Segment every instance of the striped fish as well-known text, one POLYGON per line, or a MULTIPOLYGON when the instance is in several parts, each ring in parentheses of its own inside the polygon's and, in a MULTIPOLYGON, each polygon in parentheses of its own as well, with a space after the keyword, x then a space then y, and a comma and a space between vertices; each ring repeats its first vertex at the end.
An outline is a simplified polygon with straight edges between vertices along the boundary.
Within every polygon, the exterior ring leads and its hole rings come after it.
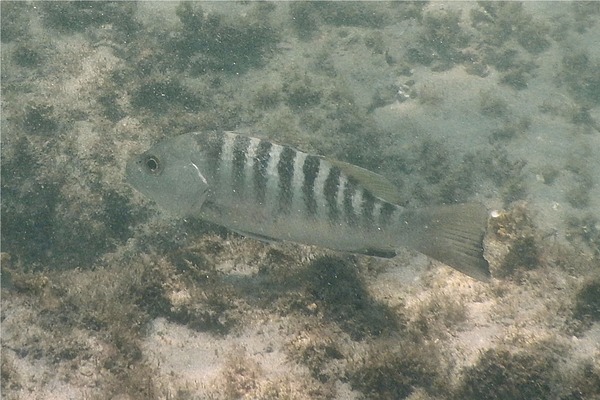
POLYGON ((291 147, 232 132, 194 132, 166 139, 128 162, 126 174, 130 184, 165 210, 177 216, 202 218, 245 235, 268 240, 285 240, 343 251, 390 257, 401 247, 413 248, 478 280, 487 281, 490 275, 487 261, 483 257, 483 241, 488 214, 483 205, 472 203, 416 209, 406 209, 398 205, 399 198, 393 185, 382 176, 353 165, 302 152, 291 147))

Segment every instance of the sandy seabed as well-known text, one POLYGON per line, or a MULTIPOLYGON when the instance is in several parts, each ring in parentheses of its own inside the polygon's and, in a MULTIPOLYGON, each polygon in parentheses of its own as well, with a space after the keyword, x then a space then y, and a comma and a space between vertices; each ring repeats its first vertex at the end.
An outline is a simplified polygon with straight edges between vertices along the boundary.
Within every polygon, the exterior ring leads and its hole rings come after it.
POLYGON ((201 3, 9 2, 1 3, 2 77, 2 243, 1 390, 6 399, 600 399, 600 46, 600 3, 592 2, 201 3), (494 277, 490 283, 478 282, 411 250, 401 250, 393 260, 346 254, 288 243, 263 243, 199 221, 169 218, 132 190, 123 179, 126 160, 163 138, 195 130, 238 130, 356 164, 385 175, 397 185, 407 207, 478 200, 495 212, 487 225, 486 254, 494 277))

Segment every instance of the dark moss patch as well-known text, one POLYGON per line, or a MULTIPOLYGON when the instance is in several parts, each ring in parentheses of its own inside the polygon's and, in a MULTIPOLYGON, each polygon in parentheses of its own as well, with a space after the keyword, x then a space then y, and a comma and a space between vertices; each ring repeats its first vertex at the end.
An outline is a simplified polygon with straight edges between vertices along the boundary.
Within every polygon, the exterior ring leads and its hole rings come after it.
POLYGON ((581 240, 589 246, 596 256, 600 256, 600 220, 596 215, 588 214, 582 218, 572 217, 568 219, 568 225, 567 238, 572 241, 576 239, 581 240))
POLYGON ((213 290, 208 290, 204 293, 208 296, 193 306, 178 307, 175 311, 168 314, 168 319, 177 323, 186 325, 191 329, 199 331, 205 331, 220 335, 225 335, 240 322, 232 313, 235 308, 234 304, 229 300, 226 292, 217 292, 213 290))
POLYGON ((257 89, 256 93, 254 96, 253 103, 258 107, 262 109, 268 109, 273 108, 277 106, 281 100, 282 96, 281 88, 270 84, 265 83, 261 87, 257 89))
POLYGON ((600 278, 589 279, 576 294, 576 300, 574 310, 574 318, 588 322, 595 322, 600 321, 600 278))
POLYGON ((378 6, 382 3, 378 4, 364 2, 314 2, 313 5, 324 22, 337 26, 360 26, 376 28, 383 26, 387 19, 386 12, 378 6))
POLYGON ((427 182, 431 184, 439 183, 447 173, 450 167, 449 153, 443 143, 432 139, 426 139, 421 143, 419 151, 419 159, 424 160, 421 172, 427 182), (423 169, 427 164, 427 170, 423 169))
POLYGON ((508 204, 514 201, 522 199, 527 193, 527 186, 525 182, 525 176, 522 169, 526 166, 526 161, 522 159, 513 160, 505 149, 501 147, 496 147, 490 156, 490 154, 480 156, 482 173, 496 185, 501 188, 502 192, 503 201, 508 204))
POLYGON ((435 59, 434 55, 427 49, 415 47, 407 48, 406 54, 407 60, 412 63, 418 63, 427 66, 431 65, 435 59))
POLYGON ((319 26, 321 22, 318 11, 313 2, 305 2, 302 1, 298 2, 292 2, 290 5, 291 24, 299 38, 304 40, 308 40, 310 39, 319 32, 319 26))
POLYGON ((412 202, 411 207, 415 207, 443 203, 448 204, 467 201, 473 193, 475 181, 487 178, 488 167, 485 161, 491 156, 476 154, 469 152, 462 154, 462 158, 458 158, 449 151, 447 146, 437 139, 426 136, 420 143, 410 146, 401 152, 387 153, 384 144, 378 143, 381 148, 380 155, 369 168, 375 170, 385 164, 386 176, 395 177, 397 186, 402 188, 402 193, 412 202), (392 154, 388 160, 386 154, 392 154))
POLYGON ((498 49, 491 46, 489 47, 484 47, 482 62, 493 66, 499 71, 501 71, 500 82, 519 90, 527 88, 527 82, 535 73, 535 71, 538 67, 534 61, 519 56, 519 52, 511 48, 507 49, 503 48, 498 49))
POLYGON ((509 252, 503 261, 501 266, 496 272, 496 276, 501 277, 505 277, 513 275, 518 270, 532 270, 539 266, 539 251, 534 237, 529 235, 516 238, 512 243, 509 252))
POLYGON ((548 35, 549 31, 548 27, 541 22, 535 19, 525 11, 522 3, 516 2, 479 2, 480 9, 475 8, 471 12, 471 21, 473 26, 481 32, 484 42, 494 47, 498 48, 511 38, 515 38, 524 49, 529 52, 535 54, 539 53, 547 49, 549 45, 548 35))
POLYGON ((285 98, 285 102, 290 106, 296 108, 301 108, 314 106, 320 103, 322 95, 322 93, 311 77, 305 74, 294 73, 289 76, 284 83, 283 87, 283 91, 285 98))
POLYGON ((506 117, 509 112, 508 102, 502 98, 495 95, 493 91, 486 91, 480 93, 480 110, 482 114, 488 116, 497 118, 506 117))
POLYGON ((105 117, 112 122, 116 122, 122 119, 127 115, 125 111, 120 106, 117 101, 118 97, 116 93, 105 93, 98 97, 98 102, 103 108, 105 117))
POLYGON ((468 60, 468 56, 462 52, 462 49, 468 45, 468 38, 461 29, 460 24, 461 17, 460 12, 454 11, 431 11, 424 14, 422 22, 422 28, 419 36, 419 40, 421 47, 410 48, 407 53, 408 59, 413 62, 417 62, 427 66, 433 63, 432 69, 437 71, 446 70, 458 63, 468 60))
POLYGON ((16 39, 25 37, 29 29, 30 14, 33 9, 33 5, 25 2, 13 1, 4 1, 0 3, 1 16, 0 33, 0 39, 2 43, 8 43, 16 39))
POLYGON ((408 328, 414 337, 425 338, 430 338, 434 340, 445 337, 450 330, 455 330, 467 320, 468 312, 465 304, 453 296, 442 293, 437 293, 432 296, 421 303, 412 320, 408 328))
POLYGON ((422 19, 423 4, 419 2, 380 2, 376 3, 362 2, 293 2, 290 6, 291 23, 300 38, 309 39, 319 31, 321 25, 326 24, 339 27, 356 27, 381 28, 385 25, 409 18, 422 19))
POLYGON ((575 377, 566 385, 569 390, 561 398, 561 400, 576 400, 595 399, 600 398, 600 366, 593 359, 580 363, 582 364, 578 366, 575 377))
POLYGON ((237 296, 232 286, 225 283, 222 277, 215 269, 216 258, 227 256, 226 248, 222 246, 220 242, 205 238, 192 247, 181 247, 171 249, 168 253, 168 262, 162 262, 155 267, 162 271, 149 271, 148 282, 154 282, 153 286, 143 285, 144 292, 139 293, 138 299, 146 310, 153 316, 162 316, 173 322, 184 325, 194 330, 208 332, 218 335, 225 335, 239 323, 239 316, 236 312, 236 302, 237 296), (168 296, 174 286, 185 290, 189 296, 189 300, 174 304, 168 296), (165 285, 166 280, 171 283, 165 285))
POLYGON ((31 68, 40 66, 45 57, 42 53, 40 48, 37 47, 28 43, 23 43, 17 47, 14 51, 13 56, 16 64, 23 67, 31 68))
POLYGON ((23 118, 23 128, 26 132, 34 134, 50 135, 54 133, 58 127, 58 121, 53 115, 53 106, 44 104, 35 104, 27 107, 23 118))
POLYGON ((552 164, 548 164, 544 166, 544 167, 541 171, 541 175, 543 179, 543 182, 548 185, 552 185, 555 181, 560 175, 560 170, 553 165, 552 164))
POLYGON ((59 200, 60 182, 33 183, 31 179, 43 165, 35 156, 27 141, 23 139, 17 145, 15 155, 12 159, 4 159, 1 171, 2 177, 2 230, 0 231, 2 240, 2 248, 28 265, 34 265, 48 259, 49 253, 54 245, 53 214, 59 200))
POLYGON ((386 48, 383 34, 380 32, 373 32, 367 36, 364 40, 365 46, 371 49, 374 54, 384 54, 386 48))
POLYGON ((457 49, 466 45, 467 39, 459 24, 461 17, 460 13, 456 11, 448 11, 444 12, 430 12, 425 14, 423 20, 423 25, 424 29, 420 38, 421 41, 427 46, 434 49, 444 57, 451 57, 455 55, 457 49))
POLYGON ((590 193, 591 187, 585 181, 580 179, 581 180, 576 181, 574 185, 572 185, 565 195, 565 197, 568 203, 575 208, 582 209, 587 207, 590 203, 590 193))
MULTIPOLYGON (((80 171, 82 176, 88 177, 75 186, 68 181, 64 170, 53 170, 45 164, 46 157, 38 155, 38 151, 24 139, 17 143, 13 151, 12 158, 3 160, 2 177, 2 216, 3 220, 2 245, 18 260, 33 269, 42 268, 59 269, 85 266, 90 267, 99 256, 120 242, 127 240, 130 234, 129 228, 144 217, 144 211, 132 212, 129 206, 129 200, 122 195, 109 190, 103 190, 102 196, 95 197, 92 193, 102 191, 97 171, 80 171)), ((53 142, 49 140, 47 151, 56 151, 53 142)), ((80 168, 87 169, 86 165, 81 163, 80 168)))
MULTIPOLYGON (((129 394, 131 398, 157 398, 153 394, 155 389, 154 384, 145 378, 157 372, 143 360, 140 344, 140 336, 143 326, 149 322, 148 315, 136 305, 129 293, 130 285, 137 283, 143 285, 142 281, 137 281, 144 267, 138 264, 93 271, 69 272, 29 273, 30 277, 43 276, 49 281, 43 291, 28 299, 37 317, 36 321, 41 331, 24 343, 21 356, 33 359, 41 359, 56 365, 56 374, 66 379, 70 370, 76 370, 93 358, 96 365, 105 372, 99 389, 110 393, 115 396, 122 394, 129 394)), ((113 397, 103 392, 102 397, 113 397)))
MULTIPOLYGON (((551 251, 543 246, 543 240, 549 236, 540 239, 524 202, 517 202, 508 210, 489 220, 489 234, 495 235, 495 239, 507 246, 507 250, 501 259, 497 259, 497 265, 494 265, 493 275, 500 278, 510 277, 516 281, 523 279, 524 272, 548 265, 547 260, 551 251)), ((557 247, 556 254, 551 265, 556 266, 562 262, 558 259, 565 257, 570 257, 557 247)))
POLYGON ((176 107, 182 107, 187 111, 198 111, 204 104, 203 98, 198 97, 182 85, 178 79, 174 78, 157 78, 143 82, 137 89, 133 91, 131 102, 133 106, 147 109, 160 114, 166 113, 176 107))
POLYGON ((43 14, 43 19, 45 24, 50 27, 66 33, 79 32, 83 31, 89 27, 98 27, 105 24, 110 24, 119 30, 128 32, 140 26, 134 17, 137 5, 133 2, 113 2, 79 1, 77 2, 49 2, 41 3, 41 10, 43 14))
POLYGON ((508 85, 518 90, 525 89, 528 81, 533 75, 537 66, 533 60, 527 53, 534 55, 546 50, 550 46, 549 33, 549 28, 544 24, 525 12, 522 3, 514 2, 479 2, 480 9, 475 8, 471 12, 471 18, 472 24, 480 33, 481 44, 482 62, 493 66, 502 73, 500 79, 501 83, 508 85), (517 41, 525 51, 511 45, 511 39, 517 41))
POLYGON ((523 62, 519 57, 519 53, 517 50, 510 48, 503 48, 505 47, 498 48, 491 46, 483 48, 483 58, 484 62, 493 66, 499 71, 505 72, 523 62))
POLYGON ((574 98, 585 107, 593 107, 600 104, 600 62, 590 59, 587 53, 581 52, 569 54, 564 57, 562 61, 562 70, 559 76, 566 85, 574 98))
POLYGON ((596 1, 579 1, 571 4, 571 11, 574 17, 576 22, 575 26, 575 30, 579 33, 585 33, 590 27, 594 26, 598 22, 597 17, 600 13, 600 3, 596 1))
POLYGON ((392 83, 382 86, 376 87, 372 98, 371 103, 368 108, 368 111, 371 112, 376 109, 392 103, 398 100, 399 96, 399 90, 401 90, 400 86, 394 83, 392 83))
POLYGON ((1 378, 0 382, 6 394, 11 391, 17 392, 22 390, 22 379, 15 365, 13 357, 8 355, 5 351, 0 362, 1 362, 0 376, 1 378))
POLYGON ((349 381, 353 388, 361 391, 366 399, 383 399, 388 400, 403 399, 407 397, 417 388, 424 388, 430 393, 435 393, 438 389, 438 381, 443 374, 441 370, 442 365, 439 361, 440 355, 438 349, 431 344, 426 342, 394 341, 381 340, 374 345, 364 359, 352 366, 349 381))
POLYGON ((122 241, 126 241, 131 235, 131 224, 141 219, 145 218, 147 214, 145 210, 133 211, 130 208, 130 199, 119 193, 113 190, 105 189, 103 199, 103 209, 101 214, 101 218, 106 225, 110 237, 122 241))
POLYGON ((523 9, 522 4, 509 2, 495 4, 491 2, 479 2, 480 8, 473 8, 470 14, 472 25, 482 33, 486 42, 492 45, 498 46, 506 42, 513 33, 513 25, 516 20, 523 18, 523 9))
POLYGON ((518 90, 526 89, 528 84, 527 85, 527 81, 533 76, 534 71, 537 67, 536 63, 530 62, 520 62, 507 71, 503 73, 500 79, 500 82, 508 85, 518 90))
POLYGON ((182 29, 173 40, 167 43, 166 49, 175 53, 178 65, 181 69, 188 70, 196 74, 201 74, 210 71, 216 71, 240 72, 260 64, 266 55, 273 50, 279 39, 279 34, 269 23, 264 15, 260 18, 250 18, 237 21, 231 21, 218 14, 205 15, 200 5, 188 2, 183 2, 178 6, 176 13, 183 25, 182 29))
POLYGON ((546 50, 550 45, 548 37, 549 29, 546 25, 538 21, 531 21, 531 23, 522 24, 519 29, 517 39, 520 45, 527 51, 533 54, 537 54, 546 50))
POLYGON ((499 141, 508 140, 524 135, 531 125, 531 119, 528 117, 522 117, 515 121, 511 121, 504 124, 502 128, 496 129, 492 132, 490 139, 492 142, 499 141))
POLYGON ((338 378, 337 376, 331 376, 331 370, 326 367, 334 360, 344 359, 344 356, 340 350, 340 347, 336 342, 334 337, 332 337, 331 332, 326 331, 320 331, 307 333, 299 337, 304 340, 297 341, 293 341, 290 346, 294 356, 302 363, 308 367, 313 377, 324 383, 332 380, 338 378))
POLYGON ((478 400, 482 399, 495 400, 515 399, 530 400, 543 400, 553 397, 556 377, 556 360, 552 353, 541 349, 537 350, 533 349, 512 352, 508 350, 498 349, 491 349, 483 353, 475 365, 465 370, 462 383, 455 398, 467 400, 478 400))

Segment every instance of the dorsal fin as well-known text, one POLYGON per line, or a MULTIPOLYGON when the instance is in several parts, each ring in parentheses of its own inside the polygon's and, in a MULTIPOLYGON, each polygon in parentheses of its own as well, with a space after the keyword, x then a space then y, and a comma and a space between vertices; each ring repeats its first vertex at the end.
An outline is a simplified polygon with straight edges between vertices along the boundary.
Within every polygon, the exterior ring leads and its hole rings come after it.
POLYGON ((374 195, 392 204, 400 204, 401 200, 402 200, 396 188, 388 179, 383 176, 361 167, 337 160, 333 160, 322 157, 336 167, 337 167, 347 175, 353 178, 362 186, 368 190, 374 195))

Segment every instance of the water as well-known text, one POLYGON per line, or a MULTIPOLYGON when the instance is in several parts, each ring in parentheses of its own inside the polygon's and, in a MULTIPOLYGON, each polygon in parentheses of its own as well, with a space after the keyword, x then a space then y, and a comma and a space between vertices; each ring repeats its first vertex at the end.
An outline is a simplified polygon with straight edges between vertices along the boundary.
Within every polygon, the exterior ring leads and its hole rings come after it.
POLYGON ((501 399, 594 398, 600 396, 599 254, 600 250, 600 143, 599 4, 594 2, 272 3, 42 3, 2 2, 2 299, 3 393, 6 398, 140 398, 492 398, 501 399), (483 285, 409 250, 390 260, 344 254, 286 243, 262 243, 200 221, 171 219, 139 196, 123 180, 126 160, 163 138, 196 130, 239 130, 368 168, 389 178, 400 189, 403 206, 414 207, 479 200, 494 212, 489 224, 485 250, 495 280, 483 285))

